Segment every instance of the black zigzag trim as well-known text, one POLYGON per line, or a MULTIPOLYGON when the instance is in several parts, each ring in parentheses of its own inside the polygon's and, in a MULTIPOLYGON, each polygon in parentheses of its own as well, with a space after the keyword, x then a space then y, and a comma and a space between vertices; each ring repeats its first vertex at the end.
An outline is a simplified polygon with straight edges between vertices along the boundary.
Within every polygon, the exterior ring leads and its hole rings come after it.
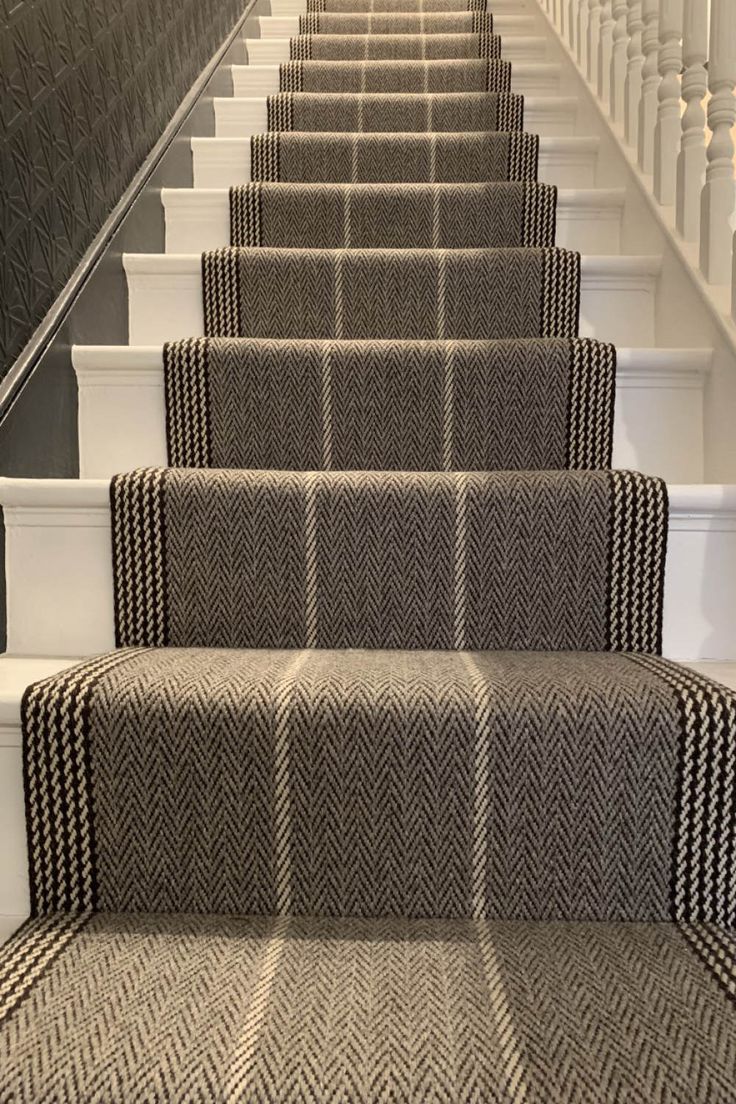
POLYGON ((578 334, 580 294, 580 254, 568 250, 548 248, 544 250, 541 313, 541 337, 574 337, 578 334))
POLYGON ((497 105, 497 111, 496 130, 503 132, 522 131, 524 127, 524 96, 517 94, 511 93, 499 94, 497 105))
POLYGON ((557 187, 549 185, 529 182, 524 189, 522 244, 529 247, 551 247, 555 245, 556 229, 557 187))
POLYGON ((113 477, 110 488, 113 558, 114 601, 116 642, 118 647, 165 646, 168 641, 168 610, 166 580, 164 565, 166 544, 165 521, 165 485, 168 469, 142 469, 113 477))
POLYGON ((193 338, 167 343, 164 347, 165 410, 166 418, 167 456, 169 466, 208 468, 211 464, 209 369, 209 338, 193 338))
POLYGON ((293 113, 294 107, 293 92, 282 92, 267 97, 267 128, 271 132, 293 131, 293 113))
POLYGON ((312 38, 311 34, 300 34, 299 36, 290 38, 290 60, 311 60, 312 54, 312 38))
POLYGON ((34 990, 65 949, 90 920, 93 913, 87 911, 73 914, 55 914, 43 917, 34 917, 26 921, 2 947, 2 961, 0 965, 0 1027, 4 1024, 34 990))
POLYGON ((281 91, 292 92, 299 92, 303 90, 303 63, 299 60, 291 60, 280 65, 280 76, 279 87, 281 91))
POLYGON ((251 140, 251 180, 256 181, 264 181, 275 182, 280 179, 280 137, 278 132, 269 132, 264 134, 252 135, 251 140))
POLYGON ((663 480, 633 472, 616 470, 609 473, 612 497, 609 554, 608 622, 609 628, 608 648, 613 651, 657 654, 661 652, 663 591, 668 519, 668 502, 667 489, 663 480))
POLYGON ((240 274, 238 252, 237 248, 228 247, 218 250, 202 253, 202 276, 204 321, 205 337, 240 337, 240 274))
POLYGON ((677 925, 686 942, 695 955, 704 965, 710 975, 732 1004, 736 1007, 736 939, 732 931, 727 931, 710 924, 686 924, 682 923, 677 925))
POLYGON ((508 168, 507 177, 509 181, 524 181, 535 182, 538 178, 539 142, 539 136, 522 131, 508 133, 508 168))
POLYGON ((262 243, 262 182, 255 181, 245 185, 231 187, 229 194, 230 212, 230 245, 238 247, 259 247, 262 243))
POLYGON ((615 346, 594 340, 577 338, 570 343, 570 369, 567 467, 571 469, 603 469, 611 467, 613 436, 616 362, 615 346))
POLYGON ((478 56, 482 58, 493 59, 500 59, 502 51, 502 41, 500 35, 482 33, 478 35, 478 56))
POLYGON ((486 90, 490 92, 495 92, 507 94, 511 91, 511 64, 507 61, 496 58, 486 58, 487 63, 486 90))

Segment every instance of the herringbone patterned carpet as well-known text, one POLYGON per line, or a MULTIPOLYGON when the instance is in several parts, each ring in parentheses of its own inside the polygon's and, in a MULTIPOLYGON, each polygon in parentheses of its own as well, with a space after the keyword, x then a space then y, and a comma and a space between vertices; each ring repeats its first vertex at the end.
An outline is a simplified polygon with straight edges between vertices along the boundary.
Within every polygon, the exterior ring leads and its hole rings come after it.
POLYGON ((25 786, 33 917, 0 953, 0 1104, 735 1104, 736 1064, 736 694, 660 657, 668 519, 666 486, 656 477, 610 470, 616 350, 578 335, 579 256, 555 247, 556 190, 537 180, 538 138, 523 131, 523 105, 484 0, 308 0, 268 109, 269 133, 252 137, 253 183, 230 191, 231 246, 202 256, 206 337, 174 341, 164 348, 168 467, 118 475, 110 487, 117 649, 28 688, 23 704, 25 786))

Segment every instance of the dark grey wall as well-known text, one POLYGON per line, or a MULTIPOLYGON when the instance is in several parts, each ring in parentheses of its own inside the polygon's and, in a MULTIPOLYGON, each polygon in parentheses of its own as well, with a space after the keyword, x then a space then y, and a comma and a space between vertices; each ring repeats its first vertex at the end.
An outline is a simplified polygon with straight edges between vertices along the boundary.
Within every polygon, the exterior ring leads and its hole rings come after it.
POLYGON ((5 374, 53 302, 185 94, 245 8, 245 0, 0 0, 0 251, 0 377, 5 374))

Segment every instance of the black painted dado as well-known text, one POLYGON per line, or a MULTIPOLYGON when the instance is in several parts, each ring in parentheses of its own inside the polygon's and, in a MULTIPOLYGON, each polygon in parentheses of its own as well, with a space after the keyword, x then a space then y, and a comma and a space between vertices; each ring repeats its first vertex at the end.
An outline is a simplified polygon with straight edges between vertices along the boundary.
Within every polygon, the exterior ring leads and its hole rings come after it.
POLYGON ((2 106, 2 134, 0 138, 0 239, 3 257, 0 281, 0 376, 5 374, 49 308, 193 82, 245 8, 245 0, 3 0, 0 34, 0 102, 2 106))

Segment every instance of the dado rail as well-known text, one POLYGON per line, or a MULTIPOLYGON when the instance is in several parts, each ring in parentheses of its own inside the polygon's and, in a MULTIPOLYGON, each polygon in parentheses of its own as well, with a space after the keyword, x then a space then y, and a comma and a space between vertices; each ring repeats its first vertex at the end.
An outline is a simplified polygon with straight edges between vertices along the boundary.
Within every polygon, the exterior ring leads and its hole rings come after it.
MULTIPOLYGON (((653 193, 661 207, 673 207, 676 228, 684 242, 699 246, 696 257, 705 280, 711 285, 735 285, 733 238, 735 201, 733 128, 736 123, 736 3, 732 0, 539 0, 576 59, 581 70, 595 90, 643 173, 650 174, 653 193)), ((736 293, 732 294, 732 315, 736 319, 736 293)))

